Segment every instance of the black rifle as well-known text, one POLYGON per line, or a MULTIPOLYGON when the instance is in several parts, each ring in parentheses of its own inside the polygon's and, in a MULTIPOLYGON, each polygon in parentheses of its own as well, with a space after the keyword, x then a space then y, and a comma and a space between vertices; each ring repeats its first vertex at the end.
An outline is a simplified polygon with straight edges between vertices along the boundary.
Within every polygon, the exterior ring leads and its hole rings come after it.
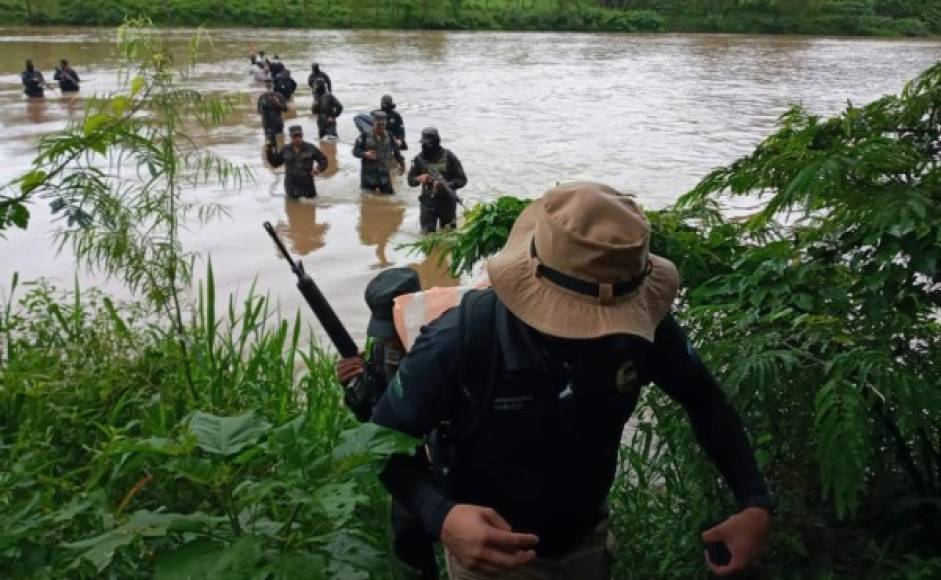
POLYGON ((419 156, 415 156, 415 163, 419 166, 419 170, 429 175, 432 181, 433 189, 439 189, 444 191, 448 198, 466 208, 463 202, 441 173, 419 156))
MULTIPOLYGON (((263 223, 265 229, 273 240, 297 277, 297 287, 327 333, 331 341, 341 356, 345 358, 360 356, 355 343, 346 329, 311 277, 305 271, 302 263, 292 259, 270 222, 263 223)), ((365 367, 364 373, 353 379, 345 388, 344 402, 362 422, 369 419, 373 406, 384 389, 383 378, 371 363, 365 367)))

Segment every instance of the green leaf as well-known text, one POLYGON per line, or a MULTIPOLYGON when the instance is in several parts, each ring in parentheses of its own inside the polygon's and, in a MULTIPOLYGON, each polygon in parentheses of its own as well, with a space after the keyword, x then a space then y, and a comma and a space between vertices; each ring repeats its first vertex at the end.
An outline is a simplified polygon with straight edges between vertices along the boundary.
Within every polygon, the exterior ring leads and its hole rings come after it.
POLYGON ((137 535, 119 530, 114 530, 91 539, 62 545, 66 548, 77 549, 85 549, 73 562, 71 566, 76 567, 84 560, 92 564, 99 573, 109 566, 117 549, 130 544, 137 539, 137 535))
POLYGON ((97 113, 86 118, 83 128, 84 136, 89 136, 95 133, 99 129, 111 120, 111 116, 101 113, 97 113))
POLYGON ((291 553, 282 555, 269 567, 269 571, 274 574, 275 579, 291 580, 301 578, 308 580, 321 580, 327 578, 325 560, 321 555, 306 553, 291 553))
POLYGON ((84 551, 73 561, 72 566, 76 566, 83 560, 90 562, 100 572, 110 564, 117 549, 130 544, 139 538, 165 536, 171 529, 182 530, 198 528, 204 526, 210 519, 204 514, 198 513, 190 515, 151 512, 146 510, 141 510, 133 514, 128 522, 117 528, 88 539, 62 544, 64 548, 84 551))
POLYGON ((349 481, 337 484, 328 484, 318 488, 314 494, 314 499, 324 511, 331 526, 335 529, 343 528, 352 518, 357 506, 369 504, 369 497, 359 492, 356 483, 349 481))
POLYGON ((127 96, 123 95, 117 95, 111 101, 112 111, 116 117, 121 117, 130 107, 132 103, 131 99, 127 96))
POLYGON ((227 547, 220 547, 214 542, 205 538, 194 540, 172 551, 159 554, 155 563, 154 580, 250 580, 256 577, 263 566, 263 540, 255 536, 243 536, 227 547))
POLYGON ((47 177, 47 173, 41 169, 33 169, 22 176, 20 180, 20 191, 24 194, 30 193, 43 183, 47 177))
POLYGON ((29 216, 29 212, 25 205, 21 203, 15 203, 9 207, 8 220, 21 229, 26 229, 28 224, 29 216))
POLYGON ((132 79, 130 84, 131 92, 131 96, 136 96, 143 89, 145 85, 145 80, 143 76, 137 76, 132 79))
POLYGON ((411 454, 422 441, 400 432, 385 428, 373 423, 367 423, 353 429, 347 430, 341 433, 339 442, 332 455, 335 460, 340 460, 352 457, 383 458, 395 453, 404 453, 411 454))
POLYGON ((339 532, 331 535, 322 549, 328 557, 328 574, 330 578, 359 579, 369 579, 369 570, 378 570, 388 565, 386 557, 382 553, 358 536, 350 533, 343 533, 339 532))
POLYGON ((225 417, 198 411, 192 415, 188 425, 189 430, 195 435, 197 446, 208 453, 219 455, 232 455, 257 442, 259 438, 268 432, 272 426, 264 418, 252 411, 237 416, 225 417))

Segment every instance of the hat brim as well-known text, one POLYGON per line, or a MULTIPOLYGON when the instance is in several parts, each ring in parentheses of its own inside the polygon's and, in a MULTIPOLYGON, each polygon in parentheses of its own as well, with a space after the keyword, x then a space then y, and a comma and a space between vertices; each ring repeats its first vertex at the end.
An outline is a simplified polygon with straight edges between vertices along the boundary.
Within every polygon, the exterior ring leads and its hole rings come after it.
POLYGON ((367 326, 367 335, 372 337, 381 338, 395 338, 397 335, 393 320, 386 320, 378 319, 371 316, 367 326))
POLYGON ((560 338, 586 339, 615 334, 632 334, 653 342, 656 327, 671 308, 679 286, 679 274, 674 264, 665 258, 650 254, 652 270, 639 288, 606 304, 600 303, 598 299, 567 290, 535 275, 535 268, 530 249, 535 227, 539 219, 546 219, 542 201, 534 200, 519 216, 503 249, 487 263, 487 270, 491 285, 503 304, 515 315, 528 325, 543 333, 560 338))

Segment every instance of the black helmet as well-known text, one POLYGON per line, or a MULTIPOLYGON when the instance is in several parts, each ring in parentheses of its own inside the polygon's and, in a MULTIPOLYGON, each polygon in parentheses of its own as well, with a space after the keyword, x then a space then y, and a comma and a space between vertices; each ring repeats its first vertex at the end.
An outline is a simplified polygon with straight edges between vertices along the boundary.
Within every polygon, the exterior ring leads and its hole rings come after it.
POLYGON ((430 145, 434 147, 440 146, 440 136, 438 130, 434 127, 427 127, 422 130, 421 135, 421 141, 420 139, 422 145, 430 145))
POLYGON ((388 94, 384 94, 381 98, 381 102, 380 103, 382 108, 392 107, 392 108, 396 107, 392 96, 388 94))

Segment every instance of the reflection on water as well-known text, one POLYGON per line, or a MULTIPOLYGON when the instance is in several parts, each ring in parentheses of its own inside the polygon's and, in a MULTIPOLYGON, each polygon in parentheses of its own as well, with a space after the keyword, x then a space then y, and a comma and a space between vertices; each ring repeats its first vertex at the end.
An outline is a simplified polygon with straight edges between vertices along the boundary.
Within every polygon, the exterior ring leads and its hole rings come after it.
POLYGON ((326 169, 320 176, 324 178, 330 177, 336 174, 339 170, 337 155, 337 141, 333 139, 325 139, 316 144, 327 158, 328 164, 326 169))
POLYGON ((26 115, 28 122, 35 124, 40 124, 45 122, 49 119, 48 112, 48 102, 43 98, 26 98, 26 115))
POLYGON ((406 208, 399 199, 394 196, 383 196, 365 193, 361 196, 360 209, 360 219, 357 226, 360 242, 365 246, 375 246, 375 251, 377 263, 370 265, 371 268, 384 268, 392 264, 386 256, 386 248, 391 238, 399 229, 403 222, 406 208))
POLYGON ((290 242, 292 253, 303 256, 324 247, 326 234, 330 226, 326 223, 317 223, 317 208, 313 200, 292 199, 285 197, 284 208, 288 223, 281 221, 276 225, 276 231, 290 242))
POLYGON ((418 272, 422 289, 429 289, 433 287, 450 287, 458 285, 459 281, 451 277, 448 271, 448 264, 438 252, 435 252, 425 258, 422 262, 410 263, 407 265, 418 272))

